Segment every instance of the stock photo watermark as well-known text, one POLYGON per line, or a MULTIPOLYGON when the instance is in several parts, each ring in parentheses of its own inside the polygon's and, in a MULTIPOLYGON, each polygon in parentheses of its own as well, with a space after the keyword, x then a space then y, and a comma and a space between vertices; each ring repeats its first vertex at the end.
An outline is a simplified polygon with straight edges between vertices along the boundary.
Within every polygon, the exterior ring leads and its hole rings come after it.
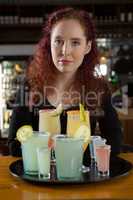
MULTIPOLYGON (((8 106, 12 108, 22 107, 26 106, 29 107, 31 112, 33 111, 33 108, 36 108, 36 112, 37 112, 37 108, 42 105, 46 106, 46 107, 50 105, 50 104, 47 98, 45 97, 48 91, 51 91, 54 96, 54 104, 57 105, 62 101, 62 102, 66 102, 65 105, 67 107, 73 107, 75 104, 75 102, 82 102, 86 107, 90 108, 90 115, 97 116, 103 116, 104 114, 104 112, 101 105, 102 105, 102 100, 105 94, 105 92, 101 91, 97 92, 93 91, 90 91, 86 92, 84 86, 81 87, 81 91, 79 92, 75 90, 75 91, 71 89, 67 91, 65 91, 60 94, 60 93, 57 88, 49 86, 45 87, 44 88, 44 92, 42 93, 38 91, 30 91, 29 93, 29 89, 22 86, 21 88, 20 86, 19 93, 16 95, 19 95, 18 99, 19 99, 17 103, 17 101, 15 102, 10 101, 8 102, 8 106), (34 98, 37 97, 37 102, 34 101, 34 98)), ((121 101, 118 107, 115 105, 114 100, 115 96, 113 94, 111 97, 108 103, 112 105, 114 108, 118 109, 122 109, 121 110, 124 114, 128 114, 128 99, 127 95, 122 94, 121 101)))

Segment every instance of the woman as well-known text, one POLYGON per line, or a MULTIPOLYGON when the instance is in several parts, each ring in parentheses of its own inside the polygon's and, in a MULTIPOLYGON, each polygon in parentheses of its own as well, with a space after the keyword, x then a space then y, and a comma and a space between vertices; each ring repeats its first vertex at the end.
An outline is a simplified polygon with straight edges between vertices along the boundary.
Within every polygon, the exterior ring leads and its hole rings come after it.
MULTIPOLYGON (((95 67, 99 62, 98 52, 96 47, 95 36, 95 28, 87 12, 70 8, 65 8, 52 13, 49 17, 44 28, 44 34, 37 47, 36 52, 28 68, 27 73, 26 80, 19 93, 18 92, 17 103, 14 109, 10 125, 9 142, 9 147, 11 155, 21 155, 20 146, 19 142, 15 138, 17 129, 25 124, 31 124, 34 130, 38 130, 38 111, 47 107, 52 108, 57 107, 59 103, 63 103, 64 111, 61 116, 62 133, 66 133, 66 111, 68 110, 79 109, 79 103, 83 103, 90 112, 91 118, 91 129, 92 135, 94 134, 97 121, 99 124, 101 135, 107 139, 107 143, 111 145, 112 153, 116 154, 120 152, 120 148, 122 135, 119 122, 115 111, 111 104, 111 98, 109 89, 105 81, 95 75, 95 67)), ((88 157, 88 148, 85 153, 88 157)), ((86 160, 86 156, 84 156, 84 163, 86 160)))

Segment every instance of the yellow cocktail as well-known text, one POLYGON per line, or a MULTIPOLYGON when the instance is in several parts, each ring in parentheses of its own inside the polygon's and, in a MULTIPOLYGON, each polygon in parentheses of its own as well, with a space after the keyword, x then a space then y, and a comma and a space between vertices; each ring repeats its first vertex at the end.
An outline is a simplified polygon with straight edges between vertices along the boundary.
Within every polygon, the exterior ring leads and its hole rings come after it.
MULTIPOLYGON (((73 111, 68 111, 67 114, 67 134, 72 137, 73 137, 78 128, 81 126, 80 113, 80 111, 78 110, 71 110, 73 111)), ((90 128, 89 112, 90 111, 85 111, 86 119, 86 125, 90 128)))
POLYGON ((67 135, 71 137, 83 137, 85 142, 84 141, 83 149, 84 147, 84 152, 87 147, 90 140, 90 118, 89 111, 84 111, 84 114, 85 120, 81 121, 81 111, 79 110, 74 110, 72 111, 68 111, 67 114, 67 135))
POLYGON ((61 130, 60 121, 60 115, 53 115, 53 110, 51 109, 47 110, 40 110, 39 113, 39 131, 49 132, 51 135, 52 136, 57 135, 55 134, 60 134, 61 130))

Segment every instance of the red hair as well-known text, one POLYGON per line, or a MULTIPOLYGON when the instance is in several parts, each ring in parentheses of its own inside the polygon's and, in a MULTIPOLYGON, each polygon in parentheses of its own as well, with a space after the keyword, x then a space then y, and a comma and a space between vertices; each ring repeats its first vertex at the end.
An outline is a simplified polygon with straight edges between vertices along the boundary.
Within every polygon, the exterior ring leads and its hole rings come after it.
POLYGON ((31 91, 36 91, 41 92, 44 96, 43 92, 43 88, 47 85, 48 80, 53 78, 51 78, 54 73, 55 67, 53 63, 51 55, 50 42, 50 38, 52 27, 58 22, 63 19, 75 19, 79 21, 85 32, 85 34, 87 41, 91 41, 92 43, 91 51, 87 54, 85 56, 82 64, 79 68, 80 80, 81 84, 85 85, 86 88, 90 88, 90 86, 95 84, 90 84, 90 80, 94 80, 94 73, 95 67, 99 62, 99 56, 96 45, 95 36, 95 28, 92 20, 89 15, 89 13, 83 10, 81 10, 70 8, 66 8, 55 11, 50 15, 49 16, 43 29, 43 33, 44 33, 42 38, 39 42, 37 46, 36 52, 28 68, 27 73, 28 82, 30 86, 31 91))

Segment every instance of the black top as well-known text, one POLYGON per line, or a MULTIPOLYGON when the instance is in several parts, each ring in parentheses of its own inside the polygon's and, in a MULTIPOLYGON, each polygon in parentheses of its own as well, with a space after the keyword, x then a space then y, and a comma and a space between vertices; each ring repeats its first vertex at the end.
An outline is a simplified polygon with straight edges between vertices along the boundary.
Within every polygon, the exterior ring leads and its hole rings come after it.
MULTIPOLYGON (((50 108, 54 108, 47 100, 47 99, 42 103, 31 108, 28 105, 26 101, 26 97, 28 92, 26 87, 22 87, 19 91, 17 95, 16 102, 14 105, 13 113, 12 114, 10 124, 8 141, 9 149, 10 154, 14 156, 21 156, 21 146, 19 142, 15 139, 16 137, 16 133, 18 128, 24 125, 30 125, 34 128, 32 129, 36 131, 38 130, 39 114, 39 110, 41 109, 50 108)), ((120 148, 122 140, 122 135, 121 126, 117 116, 117 114, 111 103, 111 99, 109 95, 101 108, 103 112, 97 112, 93 113, 90 117, 91 129, 91 134, 93 135, 98 133, 95 132, 96 122, 100 123, 99 124, 100 131, 101 136, 107 139, 107 143, 111 145, 111 153, 113 154, 117 154, 120 152, 120 148), (101 114, 104 112, 104 115, 101 114)), ((71 110, 79 109, 79 106, 75 106, 63 111, 63 112, 60 117, 61 123, 61 133, 64 134, 66 133, 67 116, 66 111, 71 110)), ((89 148, 87 148, 84 154, 84 165, 88 159, 89 152, 89 148)))

